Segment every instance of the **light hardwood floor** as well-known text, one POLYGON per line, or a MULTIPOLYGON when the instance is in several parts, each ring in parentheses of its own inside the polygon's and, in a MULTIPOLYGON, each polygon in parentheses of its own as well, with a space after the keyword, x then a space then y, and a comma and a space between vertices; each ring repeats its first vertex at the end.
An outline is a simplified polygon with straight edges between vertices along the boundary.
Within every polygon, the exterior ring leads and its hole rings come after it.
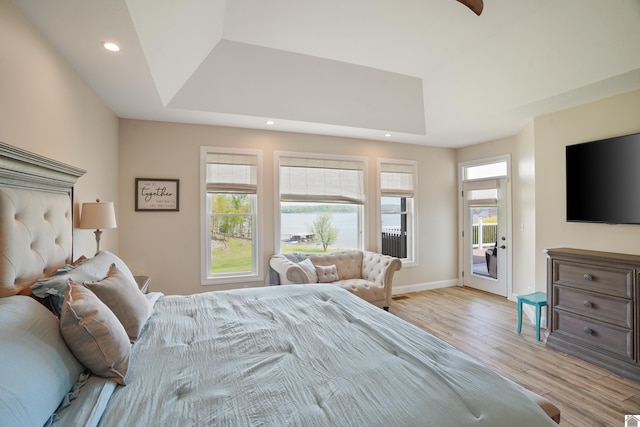
POLYGON ((394 296, 390 312, 444 340, 504 376, 547 398, 561 409, 561 427, 605 426, 610 427, 625 427, 624 414, 640 414, 640 382, 620 378, 601 368, 572 356, 547 348, 543 342, 535 340, 535 329, 525 317, 521 335, 516 334, 517 319, 516 304, 504 298, 468 288, 452 287, 394 296))

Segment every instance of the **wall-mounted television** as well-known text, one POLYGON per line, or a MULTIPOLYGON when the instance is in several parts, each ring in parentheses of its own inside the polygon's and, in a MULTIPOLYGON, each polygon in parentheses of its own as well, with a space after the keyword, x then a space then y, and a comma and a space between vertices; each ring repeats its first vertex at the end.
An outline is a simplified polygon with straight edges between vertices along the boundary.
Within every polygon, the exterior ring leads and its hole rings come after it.
POLYGON ((590 222, 616 224, 640 224, 640 133, 566 146, 566 219, 570 222, 590 222))

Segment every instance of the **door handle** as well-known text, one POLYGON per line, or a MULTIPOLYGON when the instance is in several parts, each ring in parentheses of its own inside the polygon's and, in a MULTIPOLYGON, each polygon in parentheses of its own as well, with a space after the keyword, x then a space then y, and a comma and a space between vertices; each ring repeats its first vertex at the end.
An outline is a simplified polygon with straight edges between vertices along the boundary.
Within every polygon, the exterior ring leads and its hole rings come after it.
POLYGON ((504 245, 502 245, 498 248, 505 249, 506 249, 506 246, 504 245))

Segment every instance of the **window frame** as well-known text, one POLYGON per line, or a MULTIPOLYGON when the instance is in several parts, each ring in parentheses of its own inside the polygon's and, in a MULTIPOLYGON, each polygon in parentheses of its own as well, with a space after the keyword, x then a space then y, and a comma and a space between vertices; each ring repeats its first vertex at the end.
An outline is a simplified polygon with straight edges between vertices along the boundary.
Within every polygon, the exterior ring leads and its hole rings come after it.
MULTIPOLYGON (((317 153, 285 151, 274 151, 274 210, 275 214, 274 223, 274 246, 275 253, 281 253, 282 222, 281 195, 281 158, 289 157, 328 160, 335 161, 358 162, 362 164, 362 182, 363 202, 357 210, 358 231, 357 246, 354 250, 364 250, 367 246, 367 234, 368 222, 366 214, 368 199, 367 199, 368 165, 368 157, 358 156, 340 155, 317 153)), ((324 201, 322 202, 307 200, 300 200, 301 203, 332 203, 324 201)))
POLYGON ((382 253, 382 197, 403 197, 399 195, 393 196, 383 196, 382 180, 383 164, 410 166, 413 170, 413 197, 407 198, 407 258, 399 258, 404 266, 409 267, 418 265, 418 247, 417 243, 418 239, 418 193, 418 164, 417 160, 412 160, 385 158, 377 158, 377 242, 378 252, 382 253))
POLYGON ((263 151, 254 149, 239 149, 210 146, 200 146, 200 219, 201 253, 200 267, 201 285, 205 286, 252 282, 260 282, 264 280, 263 261, 263 239, 261 238, 262 220, 263 187, 262 183, 263 163, 263 151), (207 154, 223 154, 256 156, 256 192, 255 197, 251 198, 252 236, 252 272, 247 272, 211 274, 211 239, 210 216, 211 206, 209 202, 207 186, 207 154))

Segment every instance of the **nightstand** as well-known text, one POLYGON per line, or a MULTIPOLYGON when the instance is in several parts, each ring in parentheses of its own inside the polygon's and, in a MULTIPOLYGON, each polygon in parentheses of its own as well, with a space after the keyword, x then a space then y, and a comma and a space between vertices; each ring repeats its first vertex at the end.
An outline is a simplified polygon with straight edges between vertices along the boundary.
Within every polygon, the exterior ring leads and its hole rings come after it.
POLYGON ((134 276, 134 278, 141 292, 146 294, 148 291, 149 283, 151 280, 150 276, 134 276))

